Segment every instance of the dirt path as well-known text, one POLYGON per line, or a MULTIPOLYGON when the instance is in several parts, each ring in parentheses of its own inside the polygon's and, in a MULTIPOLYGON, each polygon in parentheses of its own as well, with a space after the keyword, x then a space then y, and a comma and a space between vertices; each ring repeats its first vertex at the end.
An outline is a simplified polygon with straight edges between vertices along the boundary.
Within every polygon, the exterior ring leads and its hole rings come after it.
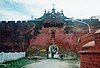
POLYGON ((66 61, 62 61, 55 59, 48 59, 46 60, 41 60, 41 62, 34 63, 24 66, 26 68, 79 68, 79 64, 75 63, 77 64, 73 63, 69 63, 66 61))

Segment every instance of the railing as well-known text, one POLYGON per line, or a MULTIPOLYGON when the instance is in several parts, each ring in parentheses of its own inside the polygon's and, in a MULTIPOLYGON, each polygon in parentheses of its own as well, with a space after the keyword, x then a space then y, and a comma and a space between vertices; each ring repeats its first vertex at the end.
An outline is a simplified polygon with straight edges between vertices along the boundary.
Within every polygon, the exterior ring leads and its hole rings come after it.
POLYGON ((25 57, 26 52, 10 52, 6 53, 2 52, 0 54, 0 63, 6 62, 9 61, 15 60, 25 57))

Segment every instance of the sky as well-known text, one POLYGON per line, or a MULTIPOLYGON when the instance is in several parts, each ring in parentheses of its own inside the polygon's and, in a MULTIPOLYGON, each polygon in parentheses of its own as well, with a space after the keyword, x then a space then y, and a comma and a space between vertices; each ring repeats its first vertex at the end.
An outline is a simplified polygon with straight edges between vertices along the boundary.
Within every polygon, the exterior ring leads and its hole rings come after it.
POLYGON ((47 11, 47 12, 52 10, 53 6, 52 4, 55 4, 55 7, 56 11, 60 11, 63 10, 65 16, 70 18, 74 17, 72 18, 79 19, 88 19, 92 16, 100 15, 100 0, 0 0, 0 21, 4 20, 8 21, 9 20, 16 20, 14 21, 21 20, 31 20, 31 16, 33 16, 33 18, 38 18, 42 16, 44 12, 45 8, 47 11))

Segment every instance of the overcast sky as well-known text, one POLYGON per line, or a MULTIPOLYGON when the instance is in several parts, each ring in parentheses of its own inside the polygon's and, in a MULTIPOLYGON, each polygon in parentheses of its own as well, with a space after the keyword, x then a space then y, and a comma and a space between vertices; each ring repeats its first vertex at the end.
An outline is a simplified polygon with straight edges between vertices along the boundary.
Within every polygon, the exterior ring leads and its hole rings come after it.
POLYGON ((80 19, 83 18, 81 19, 86 18, 84 19, 89 18, 92 16, 100 15, 100 0, 0 0, 0 20, 27 20, 31 19, 32 14, 34 18, 37 18, 42 16, 44 12, 45 8, 47 11, 51 11, 52 7, 52 4, 55 4, 55 7, 56 11, 61 11, 62 8, 65 15, 66 16, 70 18, 73 18, 71 17, 80 19))

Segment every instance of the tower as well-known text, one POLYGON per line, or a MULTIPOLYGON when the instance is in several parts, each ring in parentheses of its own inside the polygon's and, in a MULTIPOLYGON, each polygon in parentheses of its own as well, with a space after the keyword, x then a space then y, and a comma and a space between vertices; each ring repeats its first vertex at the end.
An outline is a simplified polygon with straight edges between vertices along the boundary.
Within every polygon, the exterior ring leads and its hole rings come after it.
POLYGON ((55 13, 55 7, 54 9, 55 4, 53 4, 52 14, 53 13, 55 13))
POLYGON ((31 20, 33 20, 33 14, 31 17, 31 20))

